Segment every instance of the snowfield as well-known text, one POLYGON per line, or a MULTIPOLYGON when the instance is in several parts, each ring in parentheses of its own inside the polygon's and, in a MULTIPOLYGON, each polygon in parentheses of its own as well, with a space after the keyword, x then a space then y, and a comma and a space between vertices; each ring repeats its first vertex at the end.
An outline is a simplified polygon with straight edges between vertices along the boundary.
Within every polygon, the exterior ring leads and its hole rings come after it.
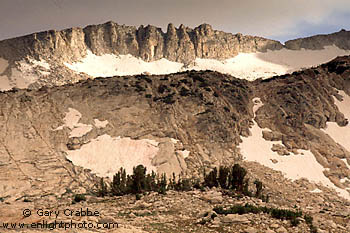
POLYGON ((158 146, 158 142, 146 139, 138 140, 133 140, 129 138, 119 138, 121 137, 114 138, 106 134, 98 137, 90 141, 90 143, 83 145, 80 149, 67 151, 67 157, 74 165, 83 167, 91 170, 92 172, 101 177, 109 177, 111 180, 115 174, 119 171, 121 167, 125 168, 127 174, 132 174, 134 166, 141 164, 147 168, 147 172, 153 171, 157 171, 151 162, 153 158, 157 153, 159 149, 158 146))
MULTIPOLYGON (((341 145, 350 152, 350 124, 347 125, 343 127, 338 126, 338 124, 334 122, 327 122, 327 126, 326 129, 322 129, 323 131, 333 138, 334 141, 341 145)), ((346 119, 350 119, 350 96, 347 95, 344 91, 340 91, 339 94, 343 97, 343 101, 340 101, 333 97, 336 105, 341 113, 343 113, 346 119)))
MULTIPOLYGON (((241 153, 245 160, 257 162, 268 167, 282 172, 287 179, 296 180, 301 178, 305 178, 312 182, 321 184, 328 187, 333 188, 339 193, 339 195, 350 200, 350 194, 345 190, 337 187, 323 174, 324 168, 321 164, 319 164, 313 154, 309 151, 303 150, 298 150, 299 154, 293 154, 286 156, 279 155, 271 150, 273 144, 278 144, 283 145, 282 142, 277 142, 267 141, 263 138, 262 133, 263 129, 259 127, 256 121, 254 119, 254 124, 251 130, 252 135, 248 137, 241 137, 243 142, 240 145, 241 153)), ((259 102, 254 105, 253 109, 255 118, 255 112, 263 105, 259 99, 255 98, 253 101, 259 102)))
POLYGON ((93 77, 108 77, 113 76, 134 75, 143 73, 147 72, 153 74, 164 74, 175 73, 182 69, 183 64, 169 61, 166 59, 162 59, 152 62, 146 62, 139 58, 137 58, 131 55, 121 55, 117 56, 112 54, 105 54, 101 56, 94 55, 89 49, 87 52, 87 56, 79 62, 71 64, 65 63, 66 66, 72 70, 85 73, 93 77))
MULTIPOLYGON (((89 169, 98 176, 103 177, 108 177, 112 179, 114 174, 118 172, 121 167, 125 168, 127 174, 133 174, 133 168, 141 164, 146 167, 148 173, 152 171, 157 172, 157 167, 152 165, 152 161, 159 151, 159 143, 155 140, 145 139, 135 140, 128 137, 112 137, 107 134, 103 134, 83 145, 79 149, 67 151, 66 158, 70 160, 74 165, 89 169)), ((102 121, 98 119, 93 119, 93 125, 80 123, 82 115, 80 112, 73 108, 69 108, 63 120, 65 123, 52 131, 62 130, 67 127, 70 131, 69 138, 76 137, 82 137, 88 133, 94 128, 99 129, 106 127, 109 123, 107 120, 102 121)), ((175 153, 185 158, 189 156, 190 152, 186 150, 176 150, 175 153)), ((174 144, 178 143, 180 141, 170 137, 169 141, 174 144)), ((169 163, 170 168, 173 165, 169 163)))
POLYGON ((139 58, 134 57, 131 55, 121 55, 105 54, 99 57, 88 50, 87 56, 80 61, 72 64, 65 63, 66 66, 72 70, 85 73, 93 77, 103 77, 129 75, 134 75, 143 73, 156 74, 167 74, 190 70, 211 70, 216 71, 234 76, 238 78, 245 79, 252 81, 259 78, 269 78, 276 75, 281 75, 305 68, 319 65, 329 61, 338 56, 350 55, 350 51, 342 50, 335 46, 327 46, 321 50, 292 50, 284 49, 273 51, 270 50, 265 53, 241 53, 234 57, 221 61, 213 59, 203 59, 197 58, 192 65, 186 67, 181 63, 169 61, 165 58, 151 62, 146 62, 139 58))
MULTIPOLYGON (((273 76, 287 74, 301 69, 319 65, 329 61, 338 56, 350 55, 350 51, 341 49, 335 46, 327 46, 321 50, 292 50, 284 49, 273 51, 269 50, 264 53, 260 52, 256 53, 241 53, 236 56, 222 61, 213 59, 202 59, 198 58, 191 64, 187 66, 181 63, 169 61, 165 58, 151 62, 146 62, 129 54, 125 55, 104 54, 100 56, 95 55, 88 49, 87 55, 79 61, 72 63, 64 63, 68 68, 78 73, 84 73, 94 77, 105 77, 116 76, 135 75, 144 73, 157 75, 174 73, 189 70, 212 70, 231 75, 235 77, 252 81, 261 78, 265 79, 273 76)), ((0 91, 10 90, 15 87, 20 88, 26 88, 43 76, 49 76, 51 73, 51 66, 46 60, 37 60, 27 57, 27 58, 16 62, 15 66, 11 66, 11 76, 4 75, 3 73, 8 67, 8 61, 0 57, 0 91)))

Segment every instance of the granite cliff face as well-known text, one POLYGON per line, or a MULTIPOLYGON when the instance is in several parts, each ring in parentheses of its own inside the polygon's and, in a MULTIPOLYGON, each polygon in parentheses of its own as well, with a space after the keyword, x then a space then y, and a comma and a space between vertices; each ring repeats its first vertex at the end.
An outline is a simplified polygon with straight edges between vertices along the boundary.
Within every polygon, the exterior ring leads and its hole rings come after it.
POLYGON ((213 30, 211 26, 207 24, 203 24, 198 27, 191 29, 182 25, 177 29, 170 23, 165 34, 161 29, 150 25, 146 27, 142 26, 138 28, 131 26, 119 25, 113 22, 109 22, 104 24, 88 26, 84 29, 78 28, 73 28, 61 31, 50 31, 35 33, 27 36, 6 40, 0 42, 0 56, 8 60, 19 60, 24 57, 29 56, 38 59, 52 59, 64 62, 69 62, 76 61, 85 56, 87 48, 97 55, 108 54, 130 54, 136 57, 139 57, 146 61, 153 61, 158 59, 165 58, 171 61, 183 62, 185 63, 194 60, 194 58, 211 58, 220 60, 234 56, 240 52, 251 52, 281 49, 282 45, 279 42, 258 37, 246 36, 239 34, 234 35, 229 33, 213 30))

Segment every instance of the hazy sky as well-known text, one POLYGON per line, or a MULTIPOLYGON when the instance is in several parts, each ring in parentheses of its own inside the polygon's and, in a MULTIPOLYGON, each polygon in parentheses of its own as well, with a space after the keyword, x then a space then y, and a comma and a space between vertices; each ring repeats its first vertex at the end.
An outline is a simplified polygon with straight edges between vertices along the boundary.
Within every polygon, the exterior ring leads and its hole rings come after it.
POLYGON ((72 27, 83 27, 87 25, 103 23, 111 20, 117 23, 138 26, 151 24, 166 29, 167 23, 172 22, 177 28, 181 23, 187 26, 194 27, 204 23, 209 23, 216 29, 234 33, 240 32, 246 34, 262 36, 282 41, 315 34, 336 32, 343 28, 350 30, 350 0, 0 0, 0 40, 39 31, 53 29, 57 30, 72 27))

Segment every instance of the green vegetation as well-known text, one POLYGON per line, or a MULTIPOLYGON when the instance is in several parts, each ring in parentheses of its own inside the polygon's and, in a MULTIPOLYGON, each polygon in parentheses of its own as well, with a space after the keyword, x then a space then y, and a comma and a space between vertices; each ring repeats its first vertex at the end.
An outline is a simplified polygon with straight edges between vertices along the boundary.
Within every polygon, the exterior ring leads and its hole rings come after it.
MULTIPOLYGON (((165 195, 168 190, 183 191, 189 191, 195 189, 199 189, 203 191, 207 188, 221 188, 224 194, 239 196, 253 196, 266 202, 270 199, 268 195, 263 195, 263 183, 257 179, 253 183, 255 186, 255 193, 249 190, 249 179, 246 177, 247 173, 246 169, 236 164, 231 167, 220 166, 219 169, 215 168, 207 174, 204 173, 204 179, 202 183, 199 179, 190 179, 180 176, 176 177, 174 173, 170 179, 168 180, 165 174, 160 175, 154 172, 147 174, 146 168, 142 165, 133 168, 133 175, 127 175, 125 169, 121 168, 114 176, 109 189, 105 182, 101 178, 97 195, 103 197, 107 195, 120 196, 130 194, 135 194, 136 199, 140 200, 145 193, 152 192, 156 192, 165 195)), ((289 220, 292 226, 297 226, 300 222, 303 213, 299 210, 295 211, 276 208, 258 207, 248 204, 244 205, 234 205, 229 208, 225 208, 218 206, 213 209, 215 213, 211 217, 212 219, 218 215, 255 213, 253 214, 265 213, 276 219, 285 220, 289 220)), ((313 225, 313 218, 308 215, 304 215, 305 222, 310 228, 310 233, 317 233, 317 229, 313 225)), ((77 194, 74 198, 74 203, 86 200, 84 195, 77 194)))
POLYGON ((86 201, 86 198, 84 194, 76 194, 74 197, 73 202, 72 200, 72 204, 74 204, 82 201, 86 201))
POLYGON ((243 206, 241 205, 236 205, 229 207, 231 208, 225 209, 220 206, 214 208, 213 210, 218 214, 225 214, 223 215, 232 214, 241 214, 239 215, 250 213, 258 214, 259 213, 264 213, 269 214, 274 218, 282 220, 290 220, 292 225, 295 226, 299 224, 299 222, 298 218, 302 216, 302 212, 300 211, 294 211, 282 209, 274 208, 262 207, 258 207, 248 204, 247 204, 243 206))
POLYGON ((160 194, 166 194, 167 190, 184 191, 189 191, 195 189, 199 189, 203 192, 207 186, 207 188, 211 188, 215 187, 227 190, 230 195, 238 194, 239 195, 253 196, 260 198, 264 201, 268 202, 268 196, 263 196, 263 184, 258 180, 255 181, 256 191, 254 195, 252 193, 249 189, 249 179, 246 178, 247 172, 246 169, 237 164, 231 167, 220 166, 219 169, 215 168, 207 174, 204 173, 204 179, 202 183, 199 179, 188 178, 184 178, 181 176, 176 177, 175 174, 168 180, 165 174, 160 175, 152 171, 151 173, 147 174, 147 170, 143 165, 139 165, 133 169, 133 175, 127 175, 125 169, 121 168, 114 176, 109 189, 103 179, 101 178, 97 195, 103 197, 107 195, 120 196, 130 194, 142 194, 148 192, 157 192, 160 194))
MULTIPOLYGON (((300 210, 295 211, 284 209, 274 208, 262 207, 258 207, 248 204, 244 204, 246 205, 234 205, 229 208, 223 208, 222 206, 218 206, 214 208, 213 209, 214 212, 219 215, 236 214, 241 214, 239 215, 251 213, 256 214, 263 213, 268 214, 273 218, 283 220, 289 220, 292 226, 296 226, 300 224, 300 219, 302 216, 302 211, 300 210)), ((313 218, 309 215, 304 215, 304 218, 306 223, 309 227, 311 233, 317 233, 317 229, 313 224, 313 218)))
POLYGON ((103 182, 103 178, 101 178, 100 183, 100 189, 98 193, 98 196, 103 197, 107 195, 107 187, 104 181, 103 182))
POLYGON ((304 215, 304 218, 307 225, 309 226, 310 230, 311 233, 316 233, 318 232, 317 229, 313 224, 313 217, 309 215, 304 215))

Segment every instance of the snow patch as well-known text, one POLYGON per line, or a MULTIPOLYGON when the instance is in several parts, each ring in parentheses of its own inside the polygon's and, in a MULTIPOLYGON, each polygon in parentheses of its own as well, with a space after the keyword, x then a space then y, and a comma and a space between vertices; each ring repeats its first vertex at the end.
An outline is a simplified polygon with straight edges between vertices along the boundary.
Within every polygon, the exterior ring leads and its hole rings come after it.
POLYGON ((232 75, 238 78, 246 79, 252 81, 258 78, 268 78, 277 75, 282 75, 302 69, 319 65, 329 61, 339 56, 350 55, 350 50, 343 50, 334 45, 332 46, 326 46, 321 50, 307 50, 303 49, 299 50, 294 50, 284 49, 264 52, 252 53, 240 53, 235 57, 221 61, 210 59, 196 59, 194 66, 188 69, 203 70, 212 70, 232 75))
MULTIPOLYGON (((343 127, 338 126, 338 124, 334 122, 327 122, 327 126, 323 131, 333 138, 334 141, 341 145, 350 152, 350 124, 347 125, 343 127)), ((343 101, 340 101, 333 97, 336 105, 338 107, 339 111, 343 113, 345 117, 345 118, 350 119, 350 96, 347 95, 344 91, 340 91, 339 94, 343 97, 343 101)), ((348 166, 347 162, 346 163, 348 166)))
POLYGON ((190 153, 190 151, 184 150, 177 150, 179 151, 175 151, 182 156, 183 156, 184 159, 188 157, 190 153))
POLYGON ((44 60, 40 60, 40 61, 33 59, 29 58, 29 60, 33 65, 33 67, 35 67, 39 66, 47 70, 50 70, 50 66, 49 63, 48 63, 44 60))
POLYGON ((323 191, 321 190, 317 188, 309 192, 314 193, 321 193, 323 191))
POLYGON ((99 119, 94 119, 94 123, 97 128, 105 128, 109 122, 107 120, 103 121, 97 120, 99 119))
POLYGON ((350 179, 346 177, 342 179, 340 179, 341 184, 342 183, 350 182, 350 179))
POLYGON ((287 72, 292 72, 298 70, 302 68, 306 68, 316 66, 330 61, 338 56, 350 55, 350 50, 345 50, 341 49, 334 45, 330 46, 325 46, 324 49, 318 50, 305 50, 307 49, 295 50, 283 49, 279 50, 269 51, 266 53, 257 53, 257 58, 269 62, 283 66, 287 67, 287 72))
POLYGON ((170 138, 171 142, 174 144, 178 143, 180 141, 178 139, 170 138))
MULTIPOLYGON (((299 154, 292 154, 288 156, 281 156, 271 150, 273 144, 277 142, 266 141, 262 136, 262 130, 254 119, 254 124, 251 129, 252 136, 246 137, 242 137, 242 142, 240 145, 241 152, 245 160, 257 162, 272 169, 280 171, 284 174, 284 176, 292 180, 303 178, 305 178, 312 182, 319 183, 325 186, 335 189, 342 197, 350 199, 349 193, 345 190, 337 187, 325 176, 323 172, 325 169, 317 161, 313 154, 307 150, 298 150, 299 154)), ((255 118, 255 113, 262 104, 258 97, 253 100, 255 104, 253 108, 255 118)), ((279 141, 278 143, 282 145, 279 141)))
POLYGON ((214 59, 202 59, 196 58, 194 66, 188 68, 188 69, 201 70, 211 70, 231 75, 238 78, 245 79, 252 81, 256 79, 261 77, 265 78, 286 73, 287 69, 283 66, 269 62, 259 59, 255 53, 241 53, 233 58, 227 59, 223 61, 219 61, 214 59))
POLYGON ((350 166, 348 162, 347 163, 347 159, 343 158, 345 159, 341 159, 345 164, 346 165, 349 170, 350 168, 350 166))
POLYGON ((164 58, 153 62, 146 62, 131 55, 121 55, 117 56, 112 54, 106 54, 99 56, 95 55, 88 49, 87 56, 80 61, 72 64, 66 63, 64 64, 73 71, 85 73, 93 77, 106 77, 120 75, 134 75, 143 73, 158 74, 166 74, 179 72, 189 70, 211 70, 232 75, 236 77, 253 81, 258 78, 268 78, 277 75, 281 75, 305 68, 315 66, 329 61, 338 56, 349 55, 350 51, 341 49, 333 45, 334 46, 327 46, 321 50, 294 50, 284 49, 271 51, 254 53, 239 53, 237 56, 221 61, 213 59, 203 59, 197 58, 192 65, 186 68, 183 63, 172 62, 164 58))
POLYGON ((92 172, 101 177, 108 177, 112 179, 114 174, 119 171, 121 167, 125 168, 127 174, 132 174, 134 167, 140 164, 146 167, 148 172, 152 171, 156 171, 156 167, 152 165, 151 161, 158 151, 158 142, 149 139, 133 140, 129 138, 113 138, 110 136, 105 134, 90 141, 90 143, 83 145, 79 150, 72 150, 67 152, 67 157, 74 165, 81 166, 88 169, 91 169, 92 172))
POLYGON ((64 63, 68 68, 77 72, 82 72, 87 74, 93 77, 104 77, 130 75, 134 75, 143 73, 147 72, 153 74, 166 74, 178 72, 182 68, 183 64, 182 63, 172 62, 166 59, 162 59, 152 62, 146 62, 139 58, 134 57, 131 55, 121 55, 117 56, 112 54, 106 54, 99 56, 95 55, 89 49, 87 52, 87 56, 80 61, 72 64, 64 63))
POLYGON ((85 135, 93 129, 92 125, 87 125, 79 122, 82 116, 82 114, 78 111, 72 108, 69 108, 64 119, 63 118, 64 124, 65 125, 60 126, 53 131, 60 130, 61 130, 65 127, 67 127, 72 130, 71 131, 69 137, 69 138, 76 137, 81 137, 85 135))

